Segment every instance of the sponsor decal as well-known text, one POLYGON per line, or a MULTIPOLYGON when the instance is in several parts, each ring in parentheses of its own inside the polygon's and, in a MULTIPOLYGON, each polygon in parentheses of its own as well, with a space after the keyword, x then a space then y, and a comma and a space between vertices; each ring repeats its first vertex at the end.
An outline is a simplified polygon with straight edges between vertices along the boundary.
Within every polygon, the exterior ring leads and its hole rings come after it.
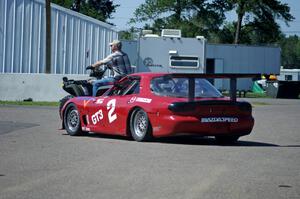
POLYGON ((156 126, 158 127, 153 127, 153 131, 159 131, 161 128, 161 126, 156 126))
POLYGON ((94 114, 92 115, 91 120, 92 118, 92 123, 95 125, 103 119, 103 112, 104 111, 100 110, 98 111, 94 114))
MULTIPOLYGON (((116 99, 111 99, 113 100, 108 101, 107 105, 108 115, 107 115, 109 123, 111 123, 117 119, 117 114, 115 113, 116 103, 116 99)), ((101 121, 104 117, 103 111, 104 110, 100 109, 98 111, 91 116, 92 123, 95 125, 101 121)), ((88 118, 87 116, 87 121, 89 121, 88 118)), ((103 102, 104 101, 100 102, 103 103, 103 102)))
POLYGON ((136 97, 132 97, 128 103, 134 103, 136 101, 136 97))
POLYGON ((102 104, 104 101, 104 99, 96 99, 98 100, 94 103, 98 104, 102 104))
POLYGON ((128 103, 140 102, 145 103, 151 103, 152 99, 139 97, 132 97, 128 103))
POLYGON ((149 103, 151 103, 152 99, 147 98, 143 98, 139 97, 135 100, 138 102, 149 103))
POLYGON ((90 128, 86 127, 82 127, 82 130, 85 131, 90 131, 90 128))
POLYGON ((83 105, 85 109, 86 107, 91 100, 92 99, 87 99, 89 100, 84 100, 83 105))
POLYGON ((226 123, 224 122, 236 123, 238 122, 238 118, 234 117, 209 117, 205 118, 201 118, 201 122, 204 123, 214 123, 218 122, 222 123, 222 122, 226 123))
POLYGON ((151 67, 162 67, 162 65, 160 64, 155 64, 153 63, 153 59, 149 57, 147 57, 143 60, 143 64, 146 66, 151 67))

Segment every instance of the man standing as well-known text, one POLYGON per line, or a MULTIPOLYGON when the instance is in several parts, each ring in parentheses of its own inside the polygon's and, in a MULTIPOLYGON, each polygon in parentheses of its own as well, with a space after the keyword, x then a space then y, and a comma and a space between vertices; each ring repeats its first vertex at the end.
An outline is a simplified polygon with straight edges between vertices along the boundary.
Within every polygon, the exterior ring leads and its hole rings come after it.
POLYGON ((111 69, 113 75, 110 77, 104 78, 99 80, 95 80, 93 83, 93 96, 96 96, 98 88, 101 86, 107 85, 112 83, 119 77, 132 73, 132 70, 129 59, 127 54, 122 51, 122 43, 118 40, 114 40, 114 41, 110 43, 110 45, 112 53, 105 58, 105 59, 98 61, 93 64, 92 63, 92 67, 98 67, 104 64, 108 66, 107 67, 111 69))

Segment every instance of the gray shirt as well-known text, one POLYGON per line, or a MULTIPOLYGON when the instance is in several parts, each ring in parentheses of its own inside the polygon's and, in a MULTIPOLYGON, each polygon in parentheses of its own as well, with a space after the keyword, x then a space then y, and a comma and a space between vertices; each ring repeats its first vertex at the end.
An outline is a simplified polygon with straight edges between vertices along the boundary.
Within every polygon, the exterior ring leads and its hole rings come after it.
POLYGON ((132 70, 130 62, 127 54, 122 51, 115 51, 115 52, 109 55, 104 59, 101 61, 105 64, 106 64, 113 69, 113 76, 124 75, 132 73, 132 70))

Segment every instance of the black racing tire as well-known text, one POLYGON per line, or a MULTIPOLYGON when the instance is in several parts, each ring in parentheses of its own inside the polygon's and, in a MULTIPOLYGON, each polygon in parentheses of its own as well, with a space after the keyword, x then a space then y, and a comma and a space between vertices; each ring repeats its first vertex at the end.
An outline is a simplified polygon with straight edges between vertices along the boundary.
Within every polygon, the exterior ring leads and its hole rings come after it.
POLYGON ((66 96, 59 101, 60 102, 59 105, 59 113, 61 116, 61 111, 63 107, 68 100, 72 98, 74 98, 74 96, 72 95, 68 95, 66 96))
POLYGON ((240 136, 234 136, 236 135, 230 136, 225 136, 221 135, 223 136, 215 136, 216 142, 219 144, 224 145, 233 144, 237 142, 240 136))
POLYGON ((147 114, 144 110, 140 108, 136 108, 132 113, 130 117, 130 131, 132 136, 134 140, 140 142, 145 141, 150 141, 148 140, 152 139, 152 127, 147 114))
POLYGON ((66 107, 66 111, 65 109, 64 114, 63 118, 64 126, 68 134, 72 136, 78 136, 83 135, 86 133, 82 131, 81 126, 80 118, 80 114, 75 104, 71 103, 66 107))

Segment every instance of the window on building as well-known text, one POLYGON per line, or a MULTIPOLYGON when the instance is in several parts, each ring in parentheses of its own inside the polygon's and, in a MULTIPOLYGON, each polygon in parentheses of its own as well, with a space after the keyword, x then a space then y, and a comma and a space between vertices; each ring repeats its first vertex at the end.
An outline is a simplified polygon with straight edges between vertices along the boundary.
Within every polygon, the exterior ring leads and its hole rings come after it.
POLYGON ((285 80, 287 81, 291 81, 292 79, 292 75, 285 75, 285 80))
POLYGON ((196 56, 187 56, 171 55, 170 58, 169 63, 170 61, 170 67, 173 68, 198 68, 199 66, 199 58, 196 56))

